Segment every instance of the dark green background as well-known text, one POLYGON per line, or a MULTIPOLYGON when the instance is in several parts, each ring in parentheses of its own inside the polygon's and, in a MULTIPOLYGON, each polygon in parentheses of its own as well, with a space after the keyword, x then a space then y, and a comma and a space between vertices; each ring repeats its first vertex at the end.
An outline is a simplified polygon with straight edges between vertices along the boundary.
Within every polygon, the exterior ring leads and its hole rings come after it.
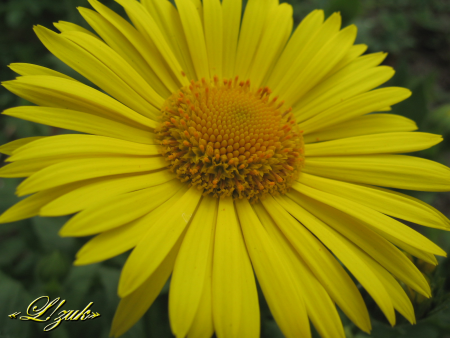
MULTIPOLYGON (((107 337, 118 299, 116 292, 118 278, 127 253, 102 263, 81 267, 71 266, 75 253, 86 240, 82 238, 59 238, 57 232, 67 218, 35 218, 0 226, 0 338, 55 337, 107 337), (43 295, 66 298, 66 309, 81 309, 90 302, 94 302, 92 309, 102 314, 100 318, 83 322, 63 322, 60 327, 50 333, 44 333, 42 324, 9 319, 6 315, 18 311, 24 313, 31 300, 43 295)), ((446 138, 442 143, 417 155, 450 165, 450 0, 318 0, 314 1, 290 0, 293 6, 296 25, 310 10, 323 8, 327 15, 337 10, 343 14, 344 26, 354 22, 358 27, 358 42, 369 45, 368 52, 386 51, 390 54, 384 63, 392 66, 398 71, 388 85, 405 86, 413 91, 412 97, 394 107, 393 112, 414 119, 421 130, 441 134, 446 138)), ((53 28, 52 23, 60 20, 73 22, 88 27, 76 10, 77 6, 90 7, 86 0, 3 0, 0 5, 0 77, 2 81, 13 79, 16 75, 5 66, 13 62, 33 63, 61 71, 86 83, 82 78, 49 53, 33 33, 32 26, 38 24, 53 28)), ((372 317, 373 337, 450 338, 450 260, 440 259, 437 269, 429 274, 434 296, 431 300, 414 300, 418 322, 417 326, 409 326, 399 314, 396 328, 390 327, 370 297, 362 290, 372 317)), ((162 293, 144 317, 124 337, 171 337, 167 313, 167 284, 162 293)), ((24 137, 60 133, 57 129, 0 115, 0 144, 24 137)), ((0 179, 0 213, 18 201, 13 191, 21 179, 0 179)), ((437 208, 448 216, 450 212, 450 193, 411 193, 437 208)), ((262 337, 282 337, 265 304, 261 298, 262 337)), ((450 234, 409 224, 450 252, 450 234)), ((0 89, 0 110, 29 103, 0 89)), ((368 336, 343 317, 347 337, 361 338, 368 336)), ((123 15, 119 5, 110 0, 103 2, 123 15)))

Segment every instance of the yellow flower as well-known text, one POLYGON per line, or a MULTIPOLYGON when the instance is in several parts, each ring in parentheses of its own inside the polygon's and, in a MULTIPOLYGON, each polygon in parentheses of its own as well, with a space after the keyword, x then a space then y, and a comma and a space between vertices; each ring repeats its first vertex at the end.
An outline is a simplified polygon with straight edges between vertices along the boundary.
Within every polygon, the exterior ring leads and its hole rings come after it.
POLYGON ((403 252, 436 266, 436 255, 446 256, 444 251, 426 238, 390 216, 434 228, 449 230, 450 221, 435 209, 419 200, 382 187, 427 191, 450 191, 450 169, 429 160, 397 154, 422 150, 441 142, 441 136, 418 132, 413 120, 381 112, 411 95, 408 89, 392 87, 375 89, 394 75, 392 68, 379 65, 387 54, 379 53, 363 55, 366 45, 353 45, 357 33, 354 25, 341 29, 341 17, 337 12, 324 21, 323 10, 312 11, 292 34, 292 6, 273 0, 249 0, 241 23, 242 0, 176 0, 177 10, 169 1, 143 0, 120 0, 133 25, 97 1, 89 0, 95 11, 79 7, 80 13, 98 35, 65 21, 55 24, 60 34, 39 26, 34 29, 41 41, 57 57, 101 89, 97 90, 55 71, 29 64, 11 64, 11 68, 22 76, 2 84, 11 92, 38 105, 8 109, 3 114, 84 133, 21 139, 2 146, 0 150, 10 156, 0 172, 1 177, 27 177, 17 188, 18 196, 31 195, 2 214, 0 222, 9 222, 37 215, 52 216, 75 214, 60 231, 61 236, 95 236, 80 249, 74 264, 80 265, 103 261, 133 248, 121 274, 118 291, 121 298, 111 329, 114 336, 122 335, 146 312, 171 274, 169 309, 171 328, 176 337, 209 337, 215 332, 218 338, 260 336, 260 318, 256 284, 257 278, 275 320, 286 337, 310 337, 309 319, 322 337, 345 337, 336 305, 363 331, 371 331, 368 313, 358 289, 344 268, 343 264, 370 294, 393 326, 395 319, 394 308, 412 323, 416 322, 410 300, 398 281, 427 298, 432 294, 425 278, 403 252))

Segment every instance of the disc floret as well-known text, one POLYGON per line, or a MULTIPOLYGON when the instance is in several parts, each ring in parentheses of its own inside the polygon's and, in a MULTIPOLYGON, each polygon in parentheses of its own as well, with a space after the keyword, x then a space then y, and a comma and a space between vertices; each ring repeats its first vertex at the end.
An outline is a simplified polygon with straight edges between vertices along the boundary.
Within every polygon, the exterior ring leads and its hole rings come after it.
POLYGON ((217 76, 210 81, 202 80, 196 82, 192 80, 190 85, 182 88, 167 99, 161 110, 162 114, 161 125, 156 131, 164 156, 169 162, 169 169, 178 175, 179 180, 196 186, 207 194, 217 197, 233 196, 233 198, 245 198, 255 201, 268 193, 273 194, 284 193, 298 176, 304 161, 302 133, 295 122, 291 109, 284 108, 284 102, 279 102, 277 97, 271 98, 271 90, 267 87, 251 90, 250 81, 239 81, 238 76, 234 79, 219 81, 217 76))

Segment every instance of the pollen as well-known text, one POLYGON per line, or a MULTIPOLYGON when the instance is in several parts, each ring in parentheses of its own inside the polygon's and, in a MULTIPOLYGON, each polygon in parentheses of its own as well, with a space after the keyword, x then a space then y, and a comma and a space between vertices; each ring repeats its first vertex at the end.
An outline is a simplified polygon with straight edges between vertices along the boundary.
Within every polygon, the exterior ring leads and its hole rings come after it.
POLYGON ((238 77, 231 79, 221 79, 215 77, 210 81, 203 79, 197 82, 193 81, 187 86, 172 94, 166 101, 161 110, 161 124, 155 131, 161 146, 162 154, 169 163, 169 169, 175 173, 181 181, 198 187, 207 195, 218 197, 231 196, 236 199, 247 198, 253 203, 268 193, 275 195, 285 193, 299 174, 304 162, 304 151, 302 131, 298 128, 291 110, 277 97, 271 97, 271 90, 267 87, 252 90, 250 81, 239 81, 238 77))

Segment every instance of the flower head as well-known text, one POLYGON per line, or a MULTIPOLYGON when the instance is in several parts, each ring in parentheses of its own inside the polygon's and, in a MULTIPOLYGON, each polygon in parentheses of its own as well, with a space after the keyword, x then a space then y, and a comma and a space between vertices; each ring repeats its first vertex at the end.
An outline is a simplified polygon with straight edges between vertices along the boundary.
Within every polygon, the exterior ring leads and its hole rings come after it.
POLYGON ((39 26, 34 29, 45 46, 57 57, 100 88, 101 92, 51 69, 27 64, 11 64, 11 68, 21 76, 3 84, 10 91, 38 105, 10 108, 3 114, 83 133, 21 139, 0 147, 0 151, 10 156, 0 172, 1 177, 27 177, 17 188, 18 196, 30 195, 0 216, 0 222, 9 222, 37 215, 52 216, 75 214, 60 231, 61 236, 95 236, 80 249, 74 264, 80 265, 98 262, 133 249, 123 269, 118 290, 121 300, 112 325, 112 335, 121 336, 146 312, 170 276, 169 313, 172 331, 176 337, 248 337, 259 337, 260 327, 256 279, 277 323, 286 337, 310 337, 309 319, 322 337, 345 337, 336 305, 362 330, 370 332, 370 318, 358 289, 343 265, 369 293, 393 326, 396 310, 412 323, 416 322, 412 305, 399 280, 412 291, 427 297, 431 296, 429 284, 405 253, 435 266, 435 255, 445 256, 444 251, 420 234, 392 217, 448 231, 450 220, 430 206, 412 197, 380 187, 428 191, 450 191, 450 169, 438 163, 401 154, 428 148, 442 141, 441 136, 417 132, 414 121, 382 112, 411 95, 408 89, 393 87, 375 89, 394 75, 392 68, 380 65, 385 53, 364 54, 366 45, 354 45, 356 26, 342 28, 338 12, 325 19, 321 10, 311 12, 292 33, 292 6, 273 0, 249 0, 241 22, 242 0, 176 0, 176 8, 167 0, 117 0, 128 14, 132 24, 95 0, 88 0, 94 9, 78 9, 96 34, 74 24, 55 23, 61 34, 39 26))

